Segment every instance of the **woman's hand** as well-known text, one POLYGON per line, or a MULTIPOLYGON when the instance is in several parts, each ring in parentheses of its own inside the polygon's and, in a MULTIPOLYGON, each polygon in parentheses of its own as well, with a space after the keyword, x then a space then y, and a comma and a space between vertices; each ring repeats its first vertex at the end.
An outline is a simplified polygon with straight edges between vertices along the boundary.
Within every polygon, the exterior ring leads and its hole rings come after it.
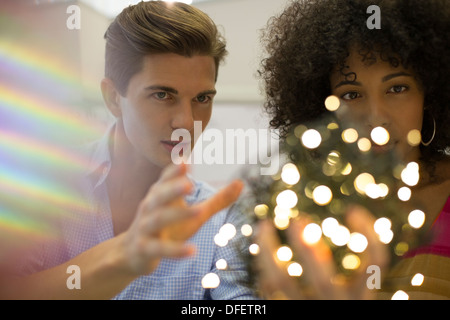
POLYGON ((281 245, 275 229, 269 220, 260 223, 257 238, 257 242, 260 247, 260 252, 257 258, 258 267, 260 274, 261 291, 269 298, 296 299, 369 299, 374 297, 367 285, 367 266, 376 265, 382 269, 386 266, 388 259, 387 248, 379 241, 378 236, 375 232, 373 227, 375 220, 368 211, 360 207, 354 207, 347 213, 347 222, 350 230, 364 234, 368 241, 368 245, 361 257, 361 265, 349 280, 338 276, 330 248, 321 240, 313 244, 306 243, 302 236, 303 231, 310 222, 306 217, 295 221, 293 219, 287 231, 289 245, 303 268, 303 273, 300 277, 305 277, 299 282, 294 278, 288 275, 286 262, 279 261, 276 257, 276 251, 281 245), (303 286, 298 283, 308 284, 303 286))

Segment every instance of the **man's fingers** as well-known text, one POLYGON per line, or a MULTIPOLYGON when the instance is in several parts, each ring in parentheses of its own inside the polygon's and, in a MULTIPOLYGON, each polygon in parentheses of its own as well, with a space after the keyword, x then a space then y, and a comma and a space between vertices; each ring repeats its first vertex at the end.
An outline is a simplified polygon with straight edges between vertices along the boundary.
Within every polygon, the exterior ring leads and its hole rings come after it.
POLYGON ((181 176, 186 175, 188 171, 188 167, 186 164, 182 163, 178 165, 172 164, 171 164, 164 168, 162 172, 158 181, 161 182, 169 180, 177 176, 181 176))
MULTIPOLYGON (((193 207, 187 207, 173 206, 171 207, 167 207, 156 210, 143 221, 144 231, 145 233, 150 235, 159 233, 165 228, 171 228, 174 226, 187 225, 185 220, 191 218, 196 220, 200 213, 200 209, 193 207)), ((183 237, 178 240, 182 240, 185 238, 183 237)), ((178 239, 177 237, 174 238, 178 239)))
POLYGON ((205 201, 194 205, 188 208, 190 209, 192 214, 189 219, 176 222, 167 227, 167 234, 171 239, 183 241, 189 238, 198 231, 199 228, 216 213, 227 207, 238 198, 242 188, 242 182, 234 182, 217 193, 217 194, 205 201))
POLYGON ((215 195, 199 204, 194 206, 197 207, 202 211, 202 215, 205 220, 204 221, 208 220, 211 216, 220 211, 228 207, 236 201, 239 197, 244 185, 241 180, 235 180, 227 186, 218 191, 215 195))
POLYGON ((141 204, 142 208, 145 210, 151 211, 163 205, 166 205, 173 201, 180 199, 187 195, 191 193, 193 188, 192 182, 185 176, 179 176, 167 181, 159 182, 152 187, 147 195, 144 199, 141 204))

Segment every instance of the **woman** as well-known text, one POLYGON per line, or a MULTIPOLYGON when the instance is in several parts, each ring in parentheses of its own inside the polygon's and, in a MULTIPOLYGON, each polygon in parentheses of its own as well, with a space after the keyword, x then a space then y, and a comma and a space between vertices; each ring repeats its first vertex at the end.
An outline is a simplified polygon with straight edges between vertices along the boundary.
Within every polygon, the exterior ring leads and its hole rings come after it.
MULTIPOLYGON (((405 161, 415 161, 420 164, 420 183, 413 188, 413 197, 425 207, 428 219, 435 222, 430 232, 435 235, 433 242, 406 254, 400 263, 393 268, 377 293, 379 298, 390 298, 399 288, 410 298, 450 298, 450 158, 448 154, 450 131, 447 127, 450 120, 450 82, 447 75, 450 68, 450 3, 446 1, 404 1, 301 0, 292 2, 279 16, 272 18, 264 35, 267 57, 263 61, 260 73, 265 83, 266 109, 272 117, 271 125, 280 130, 283 139, 294 124, 303 123, 316 119, 327 112, 323 102, 331 94, 345 101, 351 112, 367 130, 381 125, 390 131, 390 143, 376 152, 395 151, 405 161), (407 141, 407 134, 412 130, 419 130, 423 139, 420 145, 411 146, 407 141), (417 272, 425 276, 422 285, 415 287, 411 286, 410 280, 417 272), (381 28, 370 28, 368 20, 378 19, 381 28), (367 10, 375 4, 376 11, 367 10)), ((269 294, 275 292, 289 298, 373 298, 375 292, 367 287, 365 270, 350 283, 337 281, 329 252, 322 242, 309 246, 299 236, 306 222, 298 221, 291 224, 288 232, 293 248, 303 259, 312 289, 308 293, 294 284, 273 257, 273 251, 277 246, 277 238, 273 236, 259 237, 261 250, 263 288, 269 294)), ((373 228, 373 217, 361 208, 349 214, 349 225, 365 234, 369 241, 365 265, 386 265, 386 250, 376 239, 373 228)), ((265 221, 261 226, 260 234, 274 235, 274 228, 265 221)))

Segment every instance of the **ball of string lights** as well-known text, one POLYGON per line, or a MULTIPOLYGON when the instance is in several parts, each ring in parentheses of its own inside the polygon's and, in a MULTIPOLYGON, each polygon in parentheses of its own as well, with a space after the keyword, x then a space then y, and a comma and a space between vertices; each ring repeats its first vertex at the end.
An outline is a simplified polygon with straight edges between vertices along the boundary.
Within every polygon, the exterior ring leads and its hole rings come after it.
MULTIPOLYGON (((249 192, 240 203, 242 210, 249 213, 249 222, 241 228, 242 234, 250 239, 248 249, 250 256, 259 254, 259 246, 251 241, 252 226, 262 219, 270 219, 277 230, 282 244, 276 254, 277 258, 286 264, 288 274, 294 277, 300 277, 304 275, 302 264, 292 252, 284 232, 289 226, 292 219, 301 219, 305 213, 311 222, 304 228, 302 236, 305 242, 313 244, 321 240, 327 244, 333 253, 333 257, 337 268, 342 275, 349 276, 361 266, 361 256, 368 246, 368 239, 362 234, 353 231, 347 226, 345 217, 349 205, 359 205, 368 209, 376 218, 373 228, 382 243, 388 246, 392 263, 422 241, 426 223, 426 213, 420 210, 419 204, 411 202, 411 188, 419 182, 419 165, 415 162, 403 163, 398 159, 393 148, 385 152, 377 152, 373 150, 390 144, 390 132, 381 126, 374 128, 369 132, 360 128, 348 115, 345 104, 336 96, 330 96, 325 101, 325 106, 329 113, 321 120, 313 123, 296 125, 285 140, 282 151, 286 158, 274 176, 246 176, 249 192)), ((416 146, 421 133, 413 129, 408 135, 407 140, 410 145, 416 146)), ((217 245, 221 245, 227 241, 218 237, 217 245)), ((253 259, 249 259, 250 270, 253 259)))

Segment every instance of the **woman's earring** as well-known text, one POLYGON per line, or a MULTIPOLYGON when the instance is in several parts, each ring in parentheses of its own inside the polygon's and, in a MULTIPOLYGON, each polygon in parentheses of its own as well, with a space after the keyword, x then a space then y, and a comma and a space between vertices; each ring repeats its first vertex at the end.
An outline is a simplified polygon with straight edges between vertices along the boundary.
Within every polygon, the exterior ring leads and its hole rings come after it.
POLYGON ((430 145, 433 140, 435 136, 436 130, 436 124, 434 116, 432 116, 433 124, 433 133, 431 139, 427 142, 425 142, 421 141, 422 145, 426 146, 430 145))

